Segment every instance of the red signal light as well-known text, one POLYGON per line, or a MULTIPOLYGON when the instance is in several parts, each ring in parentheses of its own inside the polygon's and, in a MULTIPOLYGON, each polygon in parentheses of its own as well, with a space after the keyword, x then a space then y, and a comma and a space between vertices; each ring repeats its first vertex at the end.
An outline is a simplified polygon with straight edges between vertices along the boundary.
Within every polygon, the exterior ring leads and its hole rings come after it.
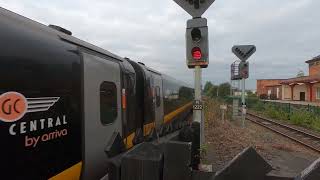
POLYGON ((198 47, 194 47, 192 50, 192 57, 196 60, 200 60, 202 57, 202 53, 200 48, 198 47))

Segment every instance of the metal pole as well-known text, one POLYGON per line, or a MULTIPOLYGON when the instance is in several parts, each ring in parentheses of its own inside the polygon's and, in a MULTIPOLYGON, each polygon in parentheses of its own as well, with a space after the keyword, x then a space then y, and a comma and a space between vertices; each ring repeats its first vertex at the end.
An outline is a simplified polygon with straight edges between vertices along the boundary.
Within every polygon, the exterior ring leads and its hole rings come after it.
POLYGON ((245 80, 246 79, 242 78, 242 127, 245 127, 245 121, 246 111, 245 96, 245 80))
POLYGON ((233 93, 233 81, 231 79, 230 84, 231 85, 230 92, 230 96, 234 95, 233 94, 232 91, 233 93))
POLYGON ((217 96, 216 94, 217 98, 219 95, 219 84, 217 87, 217 94, 216 92, 217 96))
MULTIPOLYGON (((201 75, 201 70, 200 66, 196 66, 195 69, 195 100, 202 102, 201 93, 201 80, 202 82, 201 75)), ((193 121, 196 122, 200 123, 201 128, 200 133, 200 144, 204 144, 205 140, 204 133, 204 124, 202 114, 202 110, 193 110, 193 121)))
POLYGON ((224 121, 225 117, 224 119, 225 115, 225 110, 222 110, 222 121, 224 124, 225 119, 224 121))

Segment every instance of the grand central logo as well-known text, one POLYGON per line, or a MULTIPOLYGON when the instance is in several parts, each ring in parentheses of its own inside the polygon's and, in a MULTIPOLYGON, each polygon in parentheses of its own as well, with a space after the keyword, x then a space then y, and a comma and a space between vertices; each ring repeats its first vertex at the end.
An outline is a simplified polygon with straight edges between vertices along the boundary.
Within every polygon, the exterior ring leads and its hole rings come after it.
POLYGON ((17 121, 23 117, 26 113, 40 112, 49 110, 60 98, 58 97, 47 97, 31 98, 27 98, 23 95, 21 93, 15 92, 9 92, 2 94, 0 97, 0 120, 6 122, 13 122, 17 121))

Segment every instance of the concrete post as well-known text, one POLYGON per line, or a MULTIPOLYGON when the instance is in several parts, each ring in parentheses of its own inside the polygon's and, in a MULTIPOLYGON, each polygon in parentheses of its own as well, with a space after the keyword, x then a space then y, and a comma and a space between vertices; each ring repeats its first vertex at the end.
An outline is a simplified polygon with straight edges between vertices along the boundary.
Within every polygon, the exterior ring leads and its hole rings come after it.
POLYGON ((245 125, 245 121, 246 111, 245 94, 245 80, 243 77, 242 82, 242 126, 244 129, 245 125))
MULTIPOLYGON (((201 78, 202 71, 200 67, 201 66, 196 66, 195 69, 195 100, 202 102, 201 93, 201 88, 202 76, 201 78)), ((198 122, 199 122, 201 126, 200 137, 200 144, 204 144, 205 143, 204 130, 204 121, 202 116, 203 116, 202 110, 193 110, 193 121, 198 122)))

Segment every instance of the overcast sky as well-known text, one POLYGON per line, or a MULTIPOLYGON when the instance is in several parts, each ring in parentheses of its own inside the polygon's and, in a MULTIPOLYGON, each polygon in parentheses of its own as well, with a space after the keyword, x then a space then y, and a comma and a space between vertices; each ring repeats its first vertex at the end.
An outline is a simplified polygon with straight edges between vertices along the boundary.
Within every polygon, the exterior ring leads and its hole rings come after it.
MULTIPOLYGON (((191 18, 186 12, 171 0, 92 0, 88 1, 82 0, 23 0, 0 0, 0 6, 42 23, 59 25, 71 31, 77 37, 108 50, 122 57, 129 57, 134 60, 144 62, 146 65, 186 82, 193 83, 193 71, 187 68, 185 62, 185 37, 186 20, 191 18)), ((255 44, 258 52, 250 58, 250 78, 248 82, 249 89, 256 89, 256 79, 267 78, 286 78, 295 76, 299 70, 307 71, 307 65, 303 62, 320 54, 320 15, 319 10, 320 0, 270 0, 266 1, 258 0, 217 0, 204 15, 208 20, 210 39, 210 61, 209 68, 203 70, 203 82, 211 81, 215 84, 230 81, 230 64, 237 59, 231 52, 231 47, 235 44, 255 44)))

